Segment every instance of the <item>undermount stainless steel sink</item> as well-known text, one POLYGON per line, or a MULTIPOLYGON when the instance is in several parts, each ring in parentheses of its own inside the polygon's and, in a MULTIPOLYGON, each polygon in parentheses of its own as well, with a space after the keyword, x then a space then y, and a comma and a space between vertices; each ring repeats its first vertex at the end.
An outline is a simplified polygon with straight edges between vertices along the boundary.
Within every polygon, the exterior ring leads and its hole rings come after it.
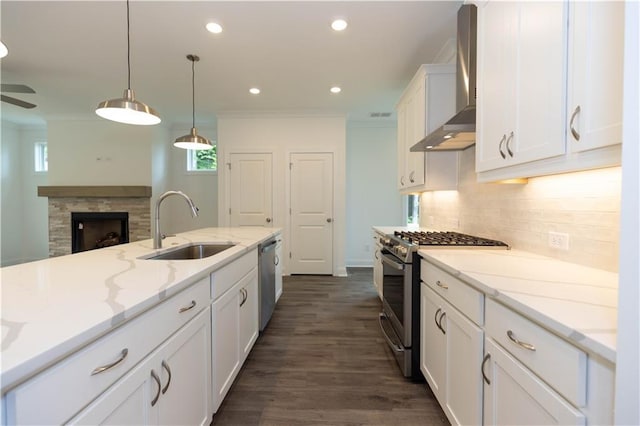
POLYGON ((190 260, 207 258, 235 246, 235 244, 229 243, 194 243, 189 245, 169 250, 160 254, 145 258, 149 260, 190 260))

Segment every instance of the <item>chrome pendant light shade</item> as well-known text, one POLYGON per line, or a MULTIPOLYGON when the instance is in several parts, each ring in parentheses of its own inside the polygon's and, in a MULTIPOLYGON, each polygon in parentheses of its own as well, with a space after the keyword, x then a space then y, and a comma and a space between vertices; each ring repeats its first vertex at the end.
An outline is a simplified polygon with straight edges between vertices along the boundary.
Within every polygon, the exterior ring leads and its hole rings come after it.
POLYGON ((199 57, 192 54, 187 55, 187 59, 192 62, 192 127, 190 133, 186 135, 177 138, 174 143, 174 146, 182 149, 201 150, 212 149, 213 145, 210 140, 197 134, 197 130, 195 127, 195 69, 194 71, 195 62, 199 61, 199 57))
POLYGON ((143 103, 135 99, 134 93, 131 87, 130 47, 129 24, 129 0, 127 0, 127 51, 128 85, 125 91, 122 98, 114 99, 100 102, 96 110, 97 115, 106 119, 122 123, 138 125, 153 125, 161 122, 159 115, 154 109, 143 103))

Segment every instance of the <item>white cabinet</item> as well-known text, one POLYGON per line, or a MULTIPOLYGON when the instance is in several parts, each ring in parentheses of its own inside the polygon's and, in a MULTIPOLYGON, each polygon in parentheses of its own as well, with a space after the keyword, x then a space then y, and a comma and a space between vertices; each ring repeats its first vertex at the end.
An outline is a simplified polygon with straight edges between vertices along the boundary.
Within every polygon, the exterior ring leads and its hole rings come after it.
POLYGON ((592 149, 622 143, 622 103, 624 24, 624 2, 570 2, 569 9, 570 20, 569 57, 569 75, 567 140, 571 152, 580 152, 592 149))
POLYGON ((478 5, 478 76, 476 171, 480 182, 537 176, 619 165, 621 136, 624 2, 511 2, 489 1, 478 5))
POLYGON ((455 65, 447 64, 434 64, 421 66, 403 93, 396 107, 398 124, 397 129, 398 163, 398 189, 403 192, 457 189, 458 154, 454 152, 410 152, 411 147, 455 114, 455 65))
POLYGON ((476 168, 479 172, 561 155, 565 153, 564 131, 567 27, 567 2, 506 2, 490 1, 478 7, 477 129, 476 168))
MULTIPOLYGON (((483 353, 483 330, 433 290, 424 281, 421 285, 421 337, 420 342, 421 370, 449 420, 453 424, 480 424, 482 420, 482 384, 480 369, 483 353)), ((438 280, 441 285, 447 286, 438 280)))
MULTIPOLYGON (((140 391, 148 393, 154 390, 147 385, 122 384, 122 377, 132 372, 136 365, 146 362, 151 353, 204 309, 208 312, 210 301, 209 278, 196 283, 145 313, 123 325, 19 386, 6 395, 7 424, 60 424, 68 421, 107 389, 119 383, 124 387, 122 392, 130 394, 132 399, 122 398, 123 410, 118 413, 118 421, 123 422, 131 415, 130 421, 137 423, 136 400, 141 397, 140 391)), ((193 381, 194 388, 184 394, 196 400, 211 393, 196 388, 199 381, 193 381)), ((106 413, 117 410, 116 406, 109 405, 112 399, 105 399, 96 410, 106 413)), ((197 354, 198 359, 203 357, 210 358, 210 346, 203 352, 197 354)), ((161 369, 154 364, 155 371, 161 375, 161 369)), ((148 380, 150 372, 146 370, 144 380, 148 380)), ((199 370, 206 372, 208 367, 202 365, 199 370)), ((207 406, 207 412, 211 412, 210 401, 207 406)), ((166 352, 159 356, 168 356, 166 352)))
POLYGON ((539 425, 585 425, 585 416, 559 396, 540 379, 490 339, 485 340, 486 356, 482 371, 485 378, 484 393, 484 425, 526 424, 539 425))
POLYGON ((381 251, 382 251, 382 244, 380 243, 380 239, 381 235, 374 231, 373 236, 374 243, 373 274, 373 282, 377 292, 382 301, 383 295, 383 271, 381 251))
POLYGON ((163 424, 208 425, 211 420, 210 329, 209 308, 207 308, 176 333, 83 411, 71 420, 68 424, 156 425, 163 424))
POLYGON ((211 308, 212 333, 213 412, 216 412, 234 381, 247 356, 258 336, 259 330, 258 305, 258 292, 257 253, 255 250, 234 263, 213 274, 212 279, 213 292, 215 298, 211 308), (219 291, 223 294, 215 296, 219 291))
POLYGON ((276 255, 275 260, 276 264, 275 275, 276 303, 282 294, 283 290, 283 265, 284 261, 283 252, 283 247, 282 234, 275 235, 277 239, 276 248, 276 255))

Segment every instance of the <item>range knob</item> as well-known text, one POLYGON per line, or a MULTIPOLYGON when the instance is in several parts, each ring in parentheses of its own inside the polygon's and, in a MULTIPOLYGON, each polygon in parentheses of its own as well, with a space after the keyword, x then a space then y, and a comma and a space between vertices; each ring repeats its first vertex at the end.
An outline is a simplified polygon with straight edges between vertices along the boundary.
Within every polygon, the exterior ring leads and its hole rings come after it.
POLYGON ((397 248, 396 246, 396 251, 399 255, 403 256, 403 257, 407 255, 408 251, 407 247, 402 246, 398 246, 397 248))
POLYGON ((380 239, 379 240, 382 245, 389 246, 390 244, 390 238, 386 237, 380 237, 380 239))

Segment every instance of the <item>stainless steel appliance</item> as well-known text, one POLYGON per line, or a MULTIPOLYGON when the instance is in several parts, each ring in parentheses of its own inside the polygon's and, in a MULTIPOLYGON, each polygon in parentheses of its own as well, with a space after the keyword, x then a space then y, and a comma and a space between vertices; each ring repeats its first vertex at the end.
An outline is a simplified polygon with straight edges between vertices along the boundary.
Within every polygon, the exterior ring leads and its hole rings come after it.
POLYGON ((399 231, 380 238, 383 248, 381 252, 383 267, 383 294, 382 311, 379 315, 380 328, 397 361, 404 376, 414 379, 423 379, 419 368, 420 358, 420 259, 417 252, 420 247, 440 248, 510 248, 504 242, 453 232, 399 231))
POLYGON ((276 258, 276 239, 271 239, 259 245, 258 252, 259 276, 258 286, 260 303, 259 315, 260 319, 259 331, 262 332, 269 321, 275 308, 276 300, 275 280, 276 258))

